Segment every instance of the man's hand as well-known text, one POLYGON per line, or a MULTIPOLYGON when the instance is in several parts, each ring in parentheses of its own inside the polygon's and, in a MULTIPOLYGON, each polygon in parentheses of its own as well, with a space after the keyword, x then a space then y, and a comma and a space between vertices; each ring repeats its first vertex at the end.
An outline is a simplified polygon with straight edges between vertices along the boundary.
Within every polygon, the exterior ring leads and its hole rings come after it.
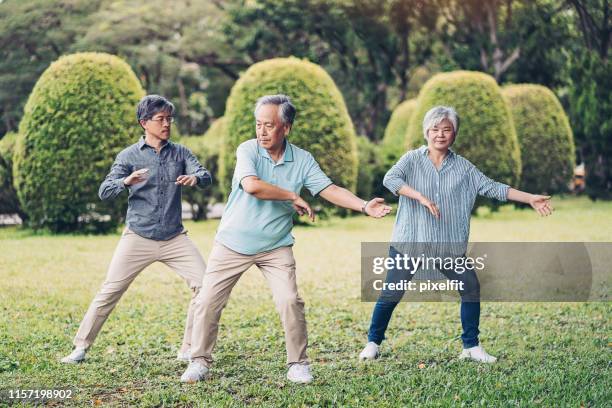
POLYGON ((374 198, 368 202, 364 209, 366 214, 371 217, 376 218, 381 218, 385 216, 390 213, 392 207, 386 204, 385 203, 383 198, 374 198))
POLYGON ((529 203, 534 210, 538 212, 542 216, 547 216, 552 214, 553 208, 550 202, 551 196, 538 195, 532 194, 529 200, 529 203))
POLYGON ((191 187, 196 185, 197 183, 197 177, 193 175, 182 175, 178 176, 176 181, 175 184, 178 185, 182 185, 189 186, 191 187))
POLYGON ((420 204, 427 208, 432 215, 439 219, 440 217, 440 212, 436 205, 426 197, 424 195, 420 194, 419 198, 417 200, 420 204))
POLYGON ((149 170, 148 168, 144 168, 142 169, 136 170, 123 180, 123 183, 127 186, 129 186, 145 181, 147 177, 147 174, 149 170))
POLYGON ((292 203, 293 207, 300 216, 307 214, 311 221, 314 222, 315 220, 315 214, 313 210, 311 208, 309 204, 298 195, 296 194, 295 198, 292 201, 292 203))

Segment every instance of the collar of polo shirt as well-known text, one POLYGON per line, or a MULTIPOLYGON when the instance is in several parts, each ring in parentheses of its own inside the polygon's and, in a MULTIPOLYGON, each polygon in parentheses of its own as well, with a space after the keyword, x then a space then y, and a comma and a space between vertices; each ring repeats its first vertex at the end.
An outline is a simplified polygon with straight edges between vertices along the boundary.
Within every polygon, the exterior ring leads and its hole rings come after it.
MULTIPOLYGON (((284 143, 285 145, 284 152, 282 158, 282 162, 294 162, 292 145, 285 139, 284 143)), ((268 159, 274 162, 265 148, 261 147, 259 143, 257 141, 257 146, 258 154, 263 157, 268 159)))

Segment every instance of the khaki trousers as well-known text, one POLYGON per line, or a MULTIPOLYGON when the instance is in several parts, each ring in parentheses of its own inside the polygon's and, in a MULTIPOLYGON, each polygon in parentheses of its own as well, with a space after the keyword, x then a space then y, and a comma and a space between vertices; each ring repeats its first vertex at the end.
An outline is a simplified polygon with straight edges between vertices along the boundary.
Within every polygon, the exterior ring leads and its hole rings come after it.
POLYGON ((92 344, 106 320, 125 291, 142 270, 156 261, 162 262, 172 269, 184 279, 192 291, 192 296, 188 310, 183 341, 182 350, 186 350, 190 347, 195 298, 200 289, 206 268, 206 264, 193 242, 188 238, 186 230, 170 240, 164 241, 158 241, 142 237, 126 228, 117 246, 110 264, 105 281, 93 300, 81 323, 73 342, 74 346, 89 348, 92 344))
POLYGON ((215 241, 210 257, 200 293, 196 296, 191 349, 192 359, 210 367, 213 361, 212 354, 218 336, 218 325, 222 311, 228 301, 231 291, 243 273, 254 264, 261 270, 269 285, 284 328, 288 364, 307 362, 307 333, 303 301, 298 294, 295 271, 295 262, 291 247, 282 247, 269 251, 253 255, 245 255, 236 252, 215 241))

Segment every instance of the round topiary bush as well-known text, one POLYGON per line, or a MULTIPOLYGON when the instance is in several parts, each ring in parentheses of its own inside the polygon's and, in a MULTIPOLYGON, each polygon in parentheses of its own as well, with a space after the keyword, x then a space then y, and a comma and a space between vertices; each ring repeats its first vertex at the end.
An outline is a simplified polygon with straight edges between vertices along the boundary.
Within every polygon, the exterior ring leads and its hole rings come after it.
POLYGON ((410 99, 398 105, 393 112, 385 130, 384 137, 380 145, 380 153, 383 158, 383 164, 387 169, 391 168, 407 150, 407 142, 406 135, 408 124, 415 109, 417 104, 416 99, 410 99))
POLYGON ((184 145, 190 149, 206 169, 210 171, 213 177, 213 181, 212 185, 204 189, 196 188, 182 188, 182 199, 190 204, 192 211, 192 218, 195 220, 206 219, 206 212, 208 204, 223 202, 225 197, 220 188, 219 182, 216 177, 218 175, 219 163, 219 155, 226 131, 226 123, 225 116, 214 121, 203 136, 182 137, 177 142, 184 145))
POLYGON ((360 136, 356 138, 357 140, 359 165, 356 191, 356 195, 367 200, 375 196, 380 196, 386 190, 382 184, 382 180, 386 171, 383 158, 380 152, 381 146, 374 144, 366 136, 360 136))
POLYGON ((135 118, 135 108, 144 92, 137 78, 127 63, 115 56, 101 53, 80 53, 62 57, 52 64, 38 80, 26 104, 19 132, 20 136, 16 149, 14 160, 15 185, 22 208, 28 216, 30 226, 37 228, 47 228, 54 232, 79 230, 86 231, 102 231, 115 228, 123 215, 125 200, 105 203, 98 198, 98 189, 118 152, 137 140, 142 131, 135 118))
POLYGON ((443 105, 454 107, 460 116, 460 128, 452 149, 472 162, 486 175, 494 180, 516 187, 520 179, 521 163, 520 150, 510 111, 495 80, 485 73, 466 71, 456 71, 454 72, 437 74, 425 84, 419 95, 416 108, 408 126, 408 144, 410 148, 416 148, 426 143, 423 135, 422 124, 425 113, 434 106, 443 105))
POLYGON ((520 186, 522 190, 539 193, 554 193, 566 190, 572 177, 575 164, 575 148, 572 131, 567 117, 559 101, 551 90, 541 85, 522 84, 507 86, 502 89, 503 95, 510 107, 521 150, 522 168, 520 186))
POLYGON ((19 201, 14 186, 12 172, 14 148, 18 135, 13 132, 8 132, 0 141, 0 214, 13 214, 17 213, 23 220, 25 217, 19 205, 19 201))
POLYGON ((312 153, 324 172, 337 184, 350 189, 354 189, 357 176, 357 153, 354 129, 342 96, 332 79, 319 65, 292 57, 272 59, 254 64, 241 76, 232 89, 226 105, 227 137, 222 147, 220 177, 222 188, 225 192, 229 192, 235 163, 235 151, 240 143, 255 137, 255 120, 253 114, 254 104, 259 97, 268 94, 287 94, 297 109, 297 113, 293 128, 288 137, 290 142, 312 153))

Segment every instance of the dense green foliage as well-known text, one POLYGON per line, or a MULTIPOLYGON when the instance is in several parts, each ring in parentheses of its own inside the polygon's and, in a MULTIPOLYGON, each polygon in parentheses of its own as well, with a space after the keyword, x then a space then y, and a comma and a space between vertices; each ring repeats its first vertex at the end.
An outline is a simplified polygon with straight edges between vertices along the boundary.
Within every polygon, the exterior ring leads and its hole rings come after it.
POLYGON ((575 164, 575 149, 573 137, 568 118, 556 96, 547 88, 539 85, 523 84, 504 87, 502 92, 511 110, 514 123, 521 151, 522 168, 521 173, 520 189, 529 192, 550 194, 565 191, 572 177, 575 164))
POLYGON ((417 102, 415 98, 403 102, 397 106, 393 112, 385 130, 385 134, 380 146, 380 154, 382 155, 384 165, 387 169, 394 165, 407 150, 408 141, 407 140, 407 128, 412 115, 417 106, 417 102))
POLYGON ((586 192, 592 198, 612 199, 612 62, 593 53, 585 53, 578 61, 571 71, 573 83, 569 93, 569 111, 580 158, 584 162, 586 171, 586 192))
POLYGON ((354 190, 357 174, 357 151, 353 126, 341 94, 328 74, 318 65, 295 58, 278 58, 257 63, 250 67, 236 83, 230 94, 226 107, 227 135, 222 147, 221 167, 219 178, 224 192, 229 192, 235 161, 235 151, 240 143, 255 137, 255 129, 253 111, 256 100, 265 94, 287 94, 298 111, 288 141, 310 152, 318 162, 323 170, 336 184, 354 190))
POLYGON ((190 204, 192 212, 192 219, 197 220, 206 219, 207 205, 210 204, 224 201, 226 197, 221 190, 218 178, 219 162, 219 156, 224 136, 225 138, 226 126, 225 118, 223 117, 215 121, 203 136, 182 137, 177 142, 189 148, 196 156, 202 165, 212 173, 213 185, 204 189, 196 188, 183 188, 182 193, 183 200, 190 204))
POLYGON ((15 185, 23 211, 27 214, 30 225, 35 228, 47 228, 53 231, 89 230, 100 231, 115 227, 123 216, 125 196, 117 202, 101 203, 98 197, 98 188, 108 171, 117 153, 137 139, 141 131, 135 117, 135 106, 144 93, 138 80, 128 65, 118 57, 99 53, 83 53, 66 56, 53 63, 43 74, 37 83, 26 105, 14 158, 14 175, 15 185))
POLYGON ((16 140, 18 136, 16 133, 7 133, 4 138, 0 140, 0 214, 12 214, 16 213, 20 215, 23 220, 24 215, 19 206, 19 201, 14 186, 12 172, 14 148, 16 140))

